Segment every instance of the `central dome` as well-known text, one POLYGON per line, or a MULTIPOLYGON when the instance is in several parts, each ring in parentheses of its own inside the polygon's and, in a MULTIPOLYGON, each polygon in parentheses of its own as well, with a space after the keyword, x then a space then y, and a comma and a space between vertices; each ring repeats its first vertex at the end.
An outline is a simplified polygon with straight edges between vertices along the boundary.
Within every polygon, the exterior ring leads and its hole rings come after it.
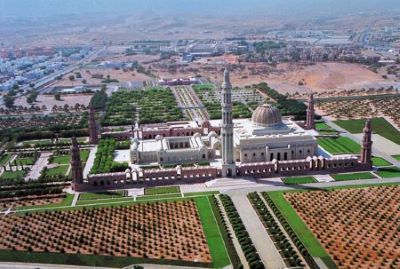
POLYGON ((282 125, 282 121, 281 116, 279 109, 267 104, 260 106, 253 112, 252 117, 252 121, 254 126, 261 127, 267 127, 269 128, 274 127, 278 127, 282 125))

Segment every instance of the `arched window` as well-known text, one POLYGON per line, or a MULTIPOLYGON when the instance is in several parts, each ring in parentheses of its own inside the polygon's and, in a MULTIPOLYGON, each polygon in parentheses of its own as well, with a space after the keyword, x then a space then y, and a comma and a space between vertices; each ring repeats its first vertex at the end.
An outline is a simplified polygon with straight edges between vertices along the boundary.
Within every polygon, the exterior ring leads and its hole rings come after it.
POLYGON ((285 152, 284 155, 284 160, 287 160, 288 159, 287 152, 285 152))
POLYGON ((281 160, 281 153, 279 151, 277 154, 277 159, 278 161, 281 160))

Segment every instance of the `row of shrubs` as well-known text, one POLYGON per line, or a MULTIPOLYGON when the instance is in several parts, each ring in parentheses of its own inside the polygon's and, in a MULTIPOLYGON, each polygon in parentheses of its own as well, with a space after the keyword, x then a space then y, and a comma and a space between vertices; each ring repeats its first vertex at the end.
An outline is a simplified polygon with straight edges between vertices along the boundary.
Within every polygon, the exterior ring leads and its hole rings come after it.
POLYGON ((257 192, 249 193, 248 197, 267 230, 269 234, 273 239, 275 243, 280 251, 281 255, 286 261, 289 267, 304 267, 304 265, 297 253, 293 248, 291 244, 286 236, 281 229, 277 222, 276 222, 268 208, 266 206, 264 202, 260 197, 257 192))
POLYGON ((218 221, 218 219, 219 219, 223 226, 223 231, 226 235, 227 239, 225 242, 227 245, 227 249, 230 254, 231 261, 234 269, 243 269, 243 266, 235 250, 234 244, 232 239, 233 239, 232 235, 229 230, 221 209, 220 204, 216 196, 212 196, 214 207, 216 212, 215 213, 218 221), (231 250, 236 253, 232 253, 232 255, 231 256, 231 250))
POLYGON ((251 269, 264 269, 265 267, 259 256, 255 247, 244 225, 236 208, 233 203, 231 198, 228 195, 222 194, 220 196, 221 200, 237 238, 244 254, 248 262, 251 269))
POLYGON ((316 269, 320 267, 317 265, 312 257, 304 245, 301 241, 296 233, 292 228, 286 219, 282 214, 281 212, 266 192, 261 193, 272 210, 275 215, 278 219, 295 245, 302 255, 311 269, 316 269))
POLYGON ((0 199, 9 198, 21 197, 33 195, 38 195, 57 194, 61 194, 63 190, 62 186, 59 187, 43 188, 23 189, 19 190, 1 191, 0 192, 0 199))

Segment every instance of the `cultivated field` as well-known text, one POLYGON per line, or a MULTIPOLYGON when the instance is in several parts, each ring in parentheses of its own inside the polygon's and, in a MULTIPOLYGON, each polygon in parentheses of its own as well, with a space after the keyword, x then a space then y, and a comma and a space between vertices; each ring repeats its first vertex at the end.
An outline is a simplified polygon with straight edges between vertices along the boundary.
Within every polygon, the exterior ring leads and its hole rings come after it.
POLYGON ((284 195, 334 260, 339 268, 374 268, 389 269, 400 268, 400 248, 399 244, 400 232, 398 225, 400 217, 400 186, 381 186, 359 189, 347 189, 331 191, 295 192, 288 193, 284 195))
POLYGON ((101 208, 64 211, 52 211, 22 215, 4 216, 0 218, 0 249, 5 250, 75 254, 90 254, 94 255, 144 258, 206 263, 211 263, 211 257, 201 221, 194 201, 189 201, 164 202, 105 208, 101 208))

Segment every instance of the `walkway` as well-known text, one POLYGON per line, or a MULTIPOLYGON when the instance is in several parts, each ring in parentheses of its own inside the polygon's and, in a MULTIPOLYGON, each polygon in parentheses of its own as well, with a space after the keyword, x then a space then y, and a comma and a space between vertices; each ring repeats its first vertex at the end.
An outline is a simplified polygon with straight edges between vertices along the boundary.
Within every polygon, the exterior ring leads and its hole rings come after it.
POLYGON ((53 154, 50 152, 42 152, 39 157, 38 159, 30 169, 30 170, 26 177, 25 176, 25 181, 33 180, 37 180, 40 177, 42 169, 47 166, 49 157, 53 154))
POLYGON ((266 268, 276 269, 285 268, 286 266, 283 260, 260 220, 258 216, 252 206, 246 195, 247 194, 235 194, 231 196, 237 210, 257 250, 260 257, 264 263, 266 268))
POLYGON ((83 177, 86 179, 93 165, 95 160, 95 156, 97 151, 97 146, 95 147, 90 149, 90 151, 89 156, 83 171, 83 177))

